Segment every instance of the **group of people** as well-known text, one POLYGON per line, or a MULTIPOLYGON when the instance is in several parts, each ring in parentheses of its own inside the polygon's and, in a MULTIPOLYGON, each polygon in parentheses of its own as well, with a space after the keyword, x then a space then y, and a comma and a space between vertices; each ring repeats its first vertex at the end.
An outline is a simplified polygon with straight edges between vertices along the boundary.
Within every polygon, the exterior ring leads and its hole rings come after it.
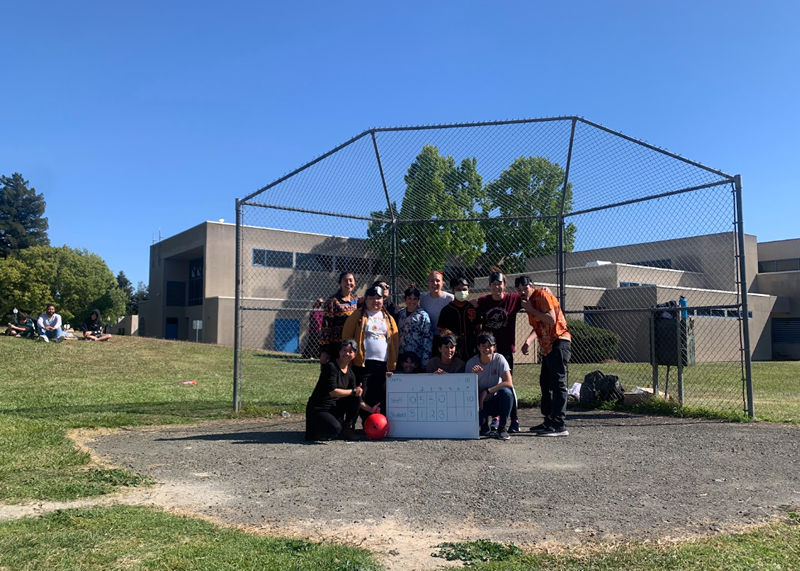
MULTIPOLYGON (((62 317, 57 313, 53 304, 48 304, 44 313, 40 314, 35 322, 25 311, 17 312, 16 323, 9 323, 5 334, 20 338, 37 339, 42 342, 48 342, 53 341, 58 343, 66 339, 66 333, 63 329, 62 317)), ((104 332, 101 314, 96 308, 84 321, 82 327, 84 339, 91 341, 106 341, 112 337, 110 333, 104 332)))
POLYGON ((451 293, 444 290, 443 272, 432 270, 428 277, 428 291, 423 294, 413 283, 404 292, 405 307, 398 310, 389 300, 391 288, 384 279, 374 282, 362 299, 357 297, 355 276, 347 271, 339 276, 339 290, 323 303, 320 330, 320 377, 307 405, 306 438, 312 440, 340 437, 353 440, 356 420, 380 411, 386 395, 386 378, 397 372, 409 374, 423 371, 440 374, 471 372, 478 375, 480 432, 482 436, 492 435, 501 440, 508 440, 511 433, 520 431, 513 381, 514 354, 516 350, 516 317, 521 311, 526 314, 532 329, 520 350, 527 356, 535 338, 539 339, 542 356, 540 382, 542 393, 541 409, 545 420, 529 430, 541 436, 568 436, 566 424, 567 387, 566 370, 571 352, 571 338, 563 312, 556 297, 546 288, 537 288, 527 275, 515 279, 516 292, 506 292, 506 275, 498 269, 489 275, 490 294, 469 301, 470 282, 462 276, 450 280, 451 293))

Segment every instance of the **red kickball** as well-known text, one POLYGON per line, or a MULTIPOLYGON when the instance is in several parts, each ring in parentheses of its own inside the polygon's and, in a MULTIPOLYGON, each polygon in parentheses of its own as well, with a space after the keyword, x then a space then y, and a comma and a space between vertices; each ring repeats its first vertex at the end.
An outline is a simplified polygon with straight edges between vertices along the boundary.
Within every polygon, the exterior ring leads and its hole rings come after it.
POLYGON ((369 416, 364 423, 364 431, 369 438, 373 440, 379 440, 384 438, 388 434, 389 428, 388 421, 384 415, 376 413, 369 416))

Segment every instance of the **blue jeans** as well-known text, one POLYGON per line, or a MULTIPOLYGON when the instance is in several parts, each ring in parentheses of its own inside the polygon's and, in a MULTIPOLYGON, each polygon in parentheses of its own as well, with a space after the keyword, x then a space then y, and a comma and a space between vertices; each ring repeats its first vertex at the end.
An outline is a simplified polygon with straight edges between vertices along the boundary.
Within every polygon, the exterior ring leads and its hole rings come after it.
POLYGON ((39 335, 42 335, 49 339, 57 339, 63 335, 62 329, 60 327, 52 330, 41 330, 39 335))
POLYGON ((483 408, 479 413, 480 424, 483 425, 487 423, 489 417, 499 416, 499 429, 503 430, 506 426, 507 421, 512 409, 515 398, 511 389, 505 387, 494 393, 490 400, 485 400, 483 408))

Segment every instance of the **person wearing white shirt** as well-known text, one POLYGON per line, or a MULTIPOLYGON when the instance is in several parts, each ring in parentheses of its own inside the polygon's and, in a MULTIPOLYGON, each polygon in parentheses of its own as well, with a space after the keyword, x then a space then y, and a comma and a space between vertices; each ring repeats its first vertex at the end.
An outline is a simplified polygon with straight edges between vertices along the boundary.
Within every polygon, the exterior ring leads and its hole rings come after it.
POLYGON ((63 340, 62 323, 61 316, 55 312, 55 306, 52 304, 47 304, 45 313, 39 315, 37 322, 39 334, 39 341, 48 342, 53 338, 57 343, 63 340))

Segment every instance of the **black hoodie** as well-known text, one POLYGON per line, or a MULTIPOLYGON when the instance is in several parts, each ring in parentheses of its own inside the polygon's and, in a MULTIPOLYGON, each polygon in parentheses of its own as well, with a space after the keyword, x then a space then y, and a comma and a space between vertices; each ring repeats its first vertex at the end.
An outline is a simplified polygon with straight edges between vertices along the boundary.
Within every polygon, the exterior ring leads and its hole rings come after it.
POLYGON ((103 325, 101 315, 99 310, 96 309, 92 311, 89 317, 87 317, 83 324, 83 329, 85 332, 89 332, 93 334, 102 334, 103 325), (92 316, 97 316, 93 321, 92 316))

